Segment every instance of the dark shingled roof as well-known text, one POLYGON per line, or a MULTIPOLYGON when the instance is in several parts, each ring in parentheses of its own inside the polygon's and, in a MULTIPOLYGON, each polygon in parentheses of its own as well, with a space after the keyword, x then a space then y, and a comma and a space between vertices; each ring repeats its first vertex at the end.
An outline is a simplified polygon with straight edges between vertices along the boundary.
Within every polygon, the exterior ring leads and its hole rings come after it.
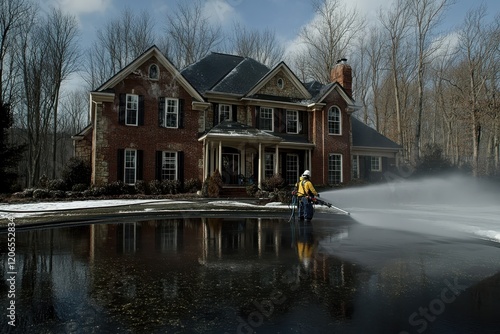
POLYGON ((381 134, 374 129, 367 125, 362 122, 354 117, 351 117, 353 147, 366 147, 381 148, 398 150, 402 147, 381 134))
POLYGON ((243 95, 249 90, 269 71, 268 67, 250 58, 218 53, 212 53, 199 61, 185 68, 181 73, 193 86, 199 92, 203 94, 209 91, 231 94, 243 95))

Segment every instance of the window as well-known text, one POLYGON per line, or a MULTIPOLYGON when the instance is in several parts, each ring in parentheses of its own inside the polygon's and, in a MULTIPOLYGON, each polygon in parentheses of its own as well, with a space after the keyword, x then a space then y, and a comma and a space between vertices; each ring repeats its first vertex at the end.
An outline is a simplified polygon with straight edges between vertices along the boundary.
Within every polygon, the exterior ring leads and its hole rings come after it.
POLYGON ((277 86, 279 89, 283 89, 284 87, 284 80, 282 78, 278 78, 277 81, 277 86))
POLYGON ((177 128, 178 126, 178 110, 179 100, 177 99, 167 99, 169 98, 165 99, 165 126, 168 128, 177 128))
POLYGON ((161 176, 162 181, 163 180, 177 180, 177 152, 168 152, 164 151, 166 152, 162 152, 161 176))
POLYGON ((359 179, 360 175, 359 174, 359 156, 357 155, 353 155, 352 158, 352 175, 353 179, 359 179))
POLYGON ((342 155, 340 154, 330 154, 328 160, 328 181, 330 185, 340 184, 342 181, 342 155))
POLYGON ((286 132, 289 133, 295 133, 295 134, 299 132, 298 111, 294 110, 287 110, 286 113, 286 132))
POLYGON ((128 125, 138 125, 138 95, 134 95, 128 94, 126 96, 126 105, 125 124, 128 125))
POLYGON ((149 68, 149 78, 153 80, 158 80, 159 78, 159 69, 157 65, 156 64, 152 64, 149 68))
POLYGON ((262 108, 264 107, 260 108, 259 117, 259 126, 261 130, 268 131, 273 131, 273 108, 262 108))
POLYGON ((219 104, 219 123, 225 121, 231 121, 232 119, 231 105, 225 105, 221 104, 220 106, 219 104))
POLYGON ((379 172, 382 170, 381 157, 371 157, 370 162, 370 170, 373 171, 379 172))
POLYGON ((136 183, 137 161, 137 150, 127 149, 125 150, 124 159, 125 157, 124 166, 124 183, 129 184, 134 184, 136 183))
POLYGON ((341 115, 340 111, 338 107, 333 106, 329 109, 328 114, 328 128, 329 134, 340 135, 341 135, 341 115))
POLYGON ((275 154, 271 153, 265 153, 265 166, 264 170, 265 178, 271 178, 274 174, 274 160, 275 154))
POLYGON ((298 155, 294 154, 288 154, 286 157, 286 172, 285 179, 288 184, 294 184, 298 182, 299 174, 299 162, 298 155))

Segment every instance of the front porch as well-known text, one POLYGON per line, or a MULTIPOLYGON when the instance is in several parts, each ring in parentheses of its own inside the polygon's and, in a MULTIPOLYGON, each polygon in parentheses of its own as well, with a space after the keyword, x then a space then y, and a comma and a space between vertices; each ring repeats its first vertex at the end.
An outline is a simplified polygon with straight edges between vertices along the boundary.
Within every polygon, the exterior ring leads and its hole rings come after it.
POLYGON ((248 185, 256 184, 260 189, 264 180, 276 174, 281 174, 288 184, 295 184, 304 169, 310 169, 313 144, 301 142, 297 143, 286 141, 282 137, 235 122, 222 122, 203 136, 198 140, 203 142, 204 151, 203 168, 204 180, 217 169, 221 174, 224 185, 234 187, 239 186, 244 188, 248 185))

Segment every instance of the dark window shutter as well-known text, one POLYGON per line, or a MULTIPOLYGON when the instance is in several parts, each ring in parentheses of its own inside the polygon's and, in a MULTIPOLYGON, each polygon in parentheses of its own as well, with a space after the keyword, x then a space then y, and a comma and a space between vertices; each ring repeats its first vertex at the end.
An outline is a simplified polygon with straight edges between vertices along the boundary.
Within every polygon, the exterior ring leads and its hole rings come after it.
POLYGON ((237 105, 232 105, 232 120, 233 122, 237 122, 237 105))
POLYGON ((136 175, 136 180, 143 180, 143 157, 144 155, 143 150, 137 150, 137 156, 136 175))
POLYGON ((260 106, 256 106, 258 107, 255 107, 255 127, 259 129, 261 128, 260 123, 260 106))
POLYGON ((274 110, 274 132, 279 132, 280 130, 280 109, 276 108, 274 110))
POLYGON ((184 153, 183 151, 179 151, 178 153, 177 151, 177 163, 178 163, 177 168, 178 176, 177 174, 178 179, 181 183, 182 185, 184 182, 184 153))
POLYGON ((164 127, 165 126, 164 121, 165 123, 165 99, 164 97, 160 97, 158 101, 158 123, 160 127, 164 127))
POLYGON ((178 128, 183 128, 184 126, 184 99, 179 99, 179 103, 178 122, 178 128))
POLYGON ((118 149, 117 160, 117 181, 124 181, 124 149, 118 149))
POLYGON ((213 126, 216 126, 219 122, 219 104, 215 103, 213 105, 213 115, 214 117, 213 122, 213 126))
POLYGON ((162 163, 162 151, 156 151, 155 171, 155 179, 161 181, 162 163))
POLYGON ((144 95, 139 95, 138 100, 138 125, 144 125, 144 120, 145 106, 144 95))
POLYGON ((282 109, 281 116, 280 132, 282 133, 286 133, 287 117, 287 113, 286 109, 282 109))
POLYGON ((119 124, 125 124, 125 118, 126 100, 126 94, 123 94, 123 93, 119 95, 119 124))

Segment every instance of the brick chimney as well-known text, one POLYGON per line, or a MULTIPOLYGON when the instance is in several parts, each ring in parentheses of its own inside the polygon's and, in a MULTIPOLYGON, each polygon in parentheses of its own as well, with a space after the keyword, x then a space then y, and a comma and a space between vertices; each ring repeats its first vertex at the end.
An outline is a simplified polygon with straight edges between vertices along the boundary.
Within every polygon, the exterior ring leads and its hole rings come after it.
POLYGON ((336 65, 332 68, 330 78, 332 82, 338 82, 344 89, 351 98, 352 96, 352 68, 347 63, 347 59, 344 58, 337 60, 336 65))

